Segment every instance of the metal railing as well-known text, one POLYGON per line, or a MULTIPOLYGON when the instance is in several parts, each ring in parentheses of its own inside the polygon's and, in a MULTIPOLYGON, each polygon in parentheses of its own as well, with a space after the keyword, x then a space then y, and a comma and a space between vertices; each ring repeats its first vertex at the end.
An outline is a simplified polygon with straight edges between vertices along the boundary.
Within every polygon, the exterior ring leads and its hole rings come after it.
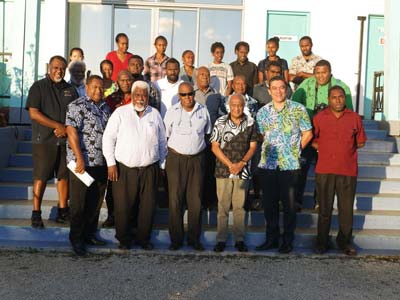
POLYGON ((374 76, 373 93, 371 119, 375 119, 375 113, 379 112, 383 113, 384 105, 384 71, 376 71, 378 72, 374 72, 374 76))

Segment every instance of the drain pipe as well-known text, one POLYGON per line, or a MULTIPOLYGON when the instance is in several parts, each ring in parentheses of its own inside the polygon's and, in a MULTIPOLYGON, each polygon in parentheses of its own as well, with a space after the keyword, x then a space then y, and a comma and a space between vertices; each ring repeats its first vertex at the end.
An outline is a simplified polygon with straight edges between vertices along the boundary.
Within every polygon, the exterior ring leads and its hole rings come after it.
POLYGON ((356 112, 359 113, 360 99, 361 79, 362 58, 363 52, 363 43, 364 27, 364 23, 367 17, 363 16, 358 16, 357 19, 360 23, 360 35, 359 54, 358 67, 357 76, 356 97, 356 112))

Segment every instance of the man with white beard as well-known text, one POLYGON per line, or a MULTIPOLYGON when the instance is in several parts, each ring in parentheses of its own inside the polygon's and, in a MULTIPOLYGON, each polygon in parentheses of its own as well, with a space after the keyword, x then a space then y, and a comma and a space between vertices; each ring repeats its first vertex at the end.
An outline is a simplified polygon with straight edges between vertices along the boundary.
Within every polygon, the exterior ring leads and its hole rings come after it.
POLYGON ((68 68, 70 75, 70 80, 67 82, 74 87, 80 97, 86 96, 85 79, 86 66, 84 62, 83 61, 75 60, 76 61, 71 61, 68 67, 68 68))
POLYGON ((159 168, 164 168, 167 151, 167 144, 164 124, 158 111, 148 105, 150 87, 145 81, 137 81, 133 83, 131 97, 133 103, 118 107, 110 117, 103 136, 103 152, 108 168, 108 179, 113 182, 113 191, 116 237, 120 243, 119 248, 123 250, 128 250, 134 242, 146 250, 152 250, 153 246, 150 240, 156 203, 159 168), (135 239, 133 242, 132 229, 132 219, 133 215, 137 215, 137 230, 135 239))

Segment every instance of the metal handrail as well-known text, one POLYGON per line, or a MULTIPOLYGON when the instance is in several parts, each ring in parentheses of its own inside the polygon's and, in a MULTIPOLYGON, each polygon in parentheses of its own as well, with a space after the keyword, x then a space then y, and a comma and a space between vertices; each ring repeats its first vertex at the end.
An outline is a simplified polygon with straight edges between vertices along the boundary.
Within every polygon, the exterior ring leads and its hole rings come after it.
POLYGON ((383 113, 384 105, 384 71, 375 71, 374 74, 373 93, 371 119, 373 120, 375 117, 375 113, 379 112, 383 113))

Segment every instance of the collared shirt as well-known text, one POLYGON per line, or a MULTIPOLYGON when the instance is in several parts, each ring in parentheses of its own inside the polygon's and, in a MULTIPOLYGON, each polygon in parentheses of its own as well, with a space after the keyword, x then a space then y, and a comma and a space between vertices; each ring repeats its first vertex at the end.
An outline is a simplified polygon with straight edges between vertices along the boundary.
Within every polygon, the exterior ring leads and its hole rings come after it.
MULTIPOLYGON (((101 166, 105 165, 102 149, 102 139, 104 130, 111 112, 107 104, 102 100, 97 104, 88 97, 84 96, 79 98, 68 105, 68 108, 66 116, 66 126, 72 126, 77 130, 80 147, 84 160, 86 166, 94 167, 95 166, 101 166)), ((72 160, 76 161, 76 157, 67 141, 67 162, 72 160)))
POLYGON ((318 86, 315 76, 305 79, 297 88, 293 95, 292 100, 303 104, 306 108, 311 119, 316 112, 316 106, 322 103, 328 105, 328 91, 330 87, 338 85, 342 87, 345 91, 345 102, 348 109, 353 109, 352 98, 350 88, 343 82, 337 79, 332 76, 329 82, 322 86, 318 86))
POLYGON ((223 62, 219 63, 221 64, 216 64, 212 62, 208 66, 208 68, 210 72, 210 86, 214 88, 219 93, 224 96, 226 95, 227 82, 232 81, 234 77, 232 69, 230 65, 223 62))
POLYGON ((300 55, 293 58, 289 69, 289 74, 294 75, 295 75, 299 72, 304 72, 313 74, 316 63, 322 59, 321 57, 316 55, 312 53, 310 56, 310 58, 306 60, 303 55, 300 55))
POLYGON ((206 106, 209 113, 212 126, 213 126, 218 117, 227 113, 225 106, 225 97, 215 91, 212 87, 208 87, 206 91, 199 89, 195 89, 195 95, 194 97, 195 101, 206 106))
POLYGON ((111 110, 111 112, 114 112, 117 107, 127 104, 131 102, 131 97, 130 93, 128 99, 125 99, 125 95, 119 90, 109 95, 105 100, 106 104, 107 103, 111 110))
POLYGON ((77 85, 70 80, 69 79, 68 83, 75 88, 76 91, 79 97, 82 97, 86 96, 86 90, 85 85, 83 82, 81 85, 77 85))
POLYGON ((304 106, 296 102, 286 100, 284 108, 278 112, 274 107, 273 102, 268 103, 260 109, 257 115, 257 126, 259 133, 263 135, 264 139, 261 148, 261 158, 258 167, 264 169, 276 169, 278 166, 280 170, 295 170, 300 169, 301 139, 301 135, 303 131, 308 131, 312 128, 308 114, 304 106))
POLYGON ((241 75, 245 77, 245 80, 247 88, 246 92, 251 94, 250 91, 252 91, 254 85, 257 83, 258 79, 257 67, 254 63, 247 60, 242 64, 237 60, 235 61, 230 63, 234 76, 241 75))
MULTIPOLYGON (((244 111, 245 114, 250 116, 253 118, 255 118, 257 112, 259 107, 259 104, 257 100, 250 96, 246 94, 244 96, 245 100, 245 104, 244 111)), ((230 113, 229 100, 229 96, 228 96, 226 97, 225 98, 225 102, 226 110, 229 114, 230 113)))
POLYGON ((165 163, 165 159, 167 151, 167 144, 164 125, 160 115, 158 111, 148 105, 141 118, 134 109, 133 105, 125 105, 117 108, 111 116, 109 120, 103 136, 103 153, 107 162, 107 166, 111 166, 115 165, 117 161, 130 168, 137 167, 146 167, 158 161, 162 168, 165 163))
POLYGON ((152 82, 156 82, 156 81, 165 77, 166 73, 166 62, 168 61, 169 57, 165 55, 162 60, 160 64, 156 58, 156 54, 154 54, 154 55, 150 57, 145 61, 144 70, 144 74, 146 78, 152 82))
POLYGON ((170 83, 167 78, 168 77, 165 77, 155 82, 155 86, 158 90, 158 91, 161 96, 160 112, 163 119, 165 116, 166 112, 170 107, 179 102, 179 98, 178 93, 179 85, 183 82, 182 80, 178 80, 178 81, 174 83, 170 83))
POLYGON ((212 128, 209 114, 205 106, 196 102, 191 112, 184 110, 180 102, 170 108, 165 115, 164 122, 166 129, 166 135, 168 139, 168 146, 180 154, 189 155, 194 155, 204 150, 206 146, 205 135, 211 133, 211 128, 212 128))
MULTIPOLYGON (((245 114, 239 125, 237 125, 231 121, 230 114, 220 117, 215 123, 210 141, 213 142, 217 142, 225 155, 234 163, 240 162, 249 149, 251 142, 257 141, 257 131, 256 131, 254 119, 246 115, 245 114)), ((229 178, 230 175, 229 168, 217 159, 216 162, 215 177, 220 178, 229 178)), ((240 179, 251 179, 251 163, 248 162, 239 174, 240 179)))
POLYGON ((328 107, 314 117, 314 142, 318 144, 318 158, 315 172, 322 174, 334 174, 348 176, 357 176, 358 169, 357 160, 357 144, 363 144, 367 140, 360 115, 346 108, 342 114, 338 119, 328 107))
POLYGON ((111 51, 106 55, 106 59, 111 61, 113 64, 113 72, 111 78, 114 82, 117 82, 118 77, 118 73, 122 70, 127 70, 128 68, 128 62, 130 58, 133 54, 129 52, 126 53, 124 61, 122 61, 118 58, 117 51, 111 51))
MULTIPOLYGON (((46 77, 33 83, 29 91, 28 97, 25 108, 27 109, 32 108, 38 109, 38 110, 49 118, 62 124, 65 123, 66 110, 69 103, 78 98, 76 91, 73 87, 63 80, 58 83, 53 82, 48 75, 46 77)), ((65 145, 66 141, 66 138, 57 138, 54 133, 54 129, 40 124, 32 119, 32 143, 37 144, 42 144, 65 145)))

